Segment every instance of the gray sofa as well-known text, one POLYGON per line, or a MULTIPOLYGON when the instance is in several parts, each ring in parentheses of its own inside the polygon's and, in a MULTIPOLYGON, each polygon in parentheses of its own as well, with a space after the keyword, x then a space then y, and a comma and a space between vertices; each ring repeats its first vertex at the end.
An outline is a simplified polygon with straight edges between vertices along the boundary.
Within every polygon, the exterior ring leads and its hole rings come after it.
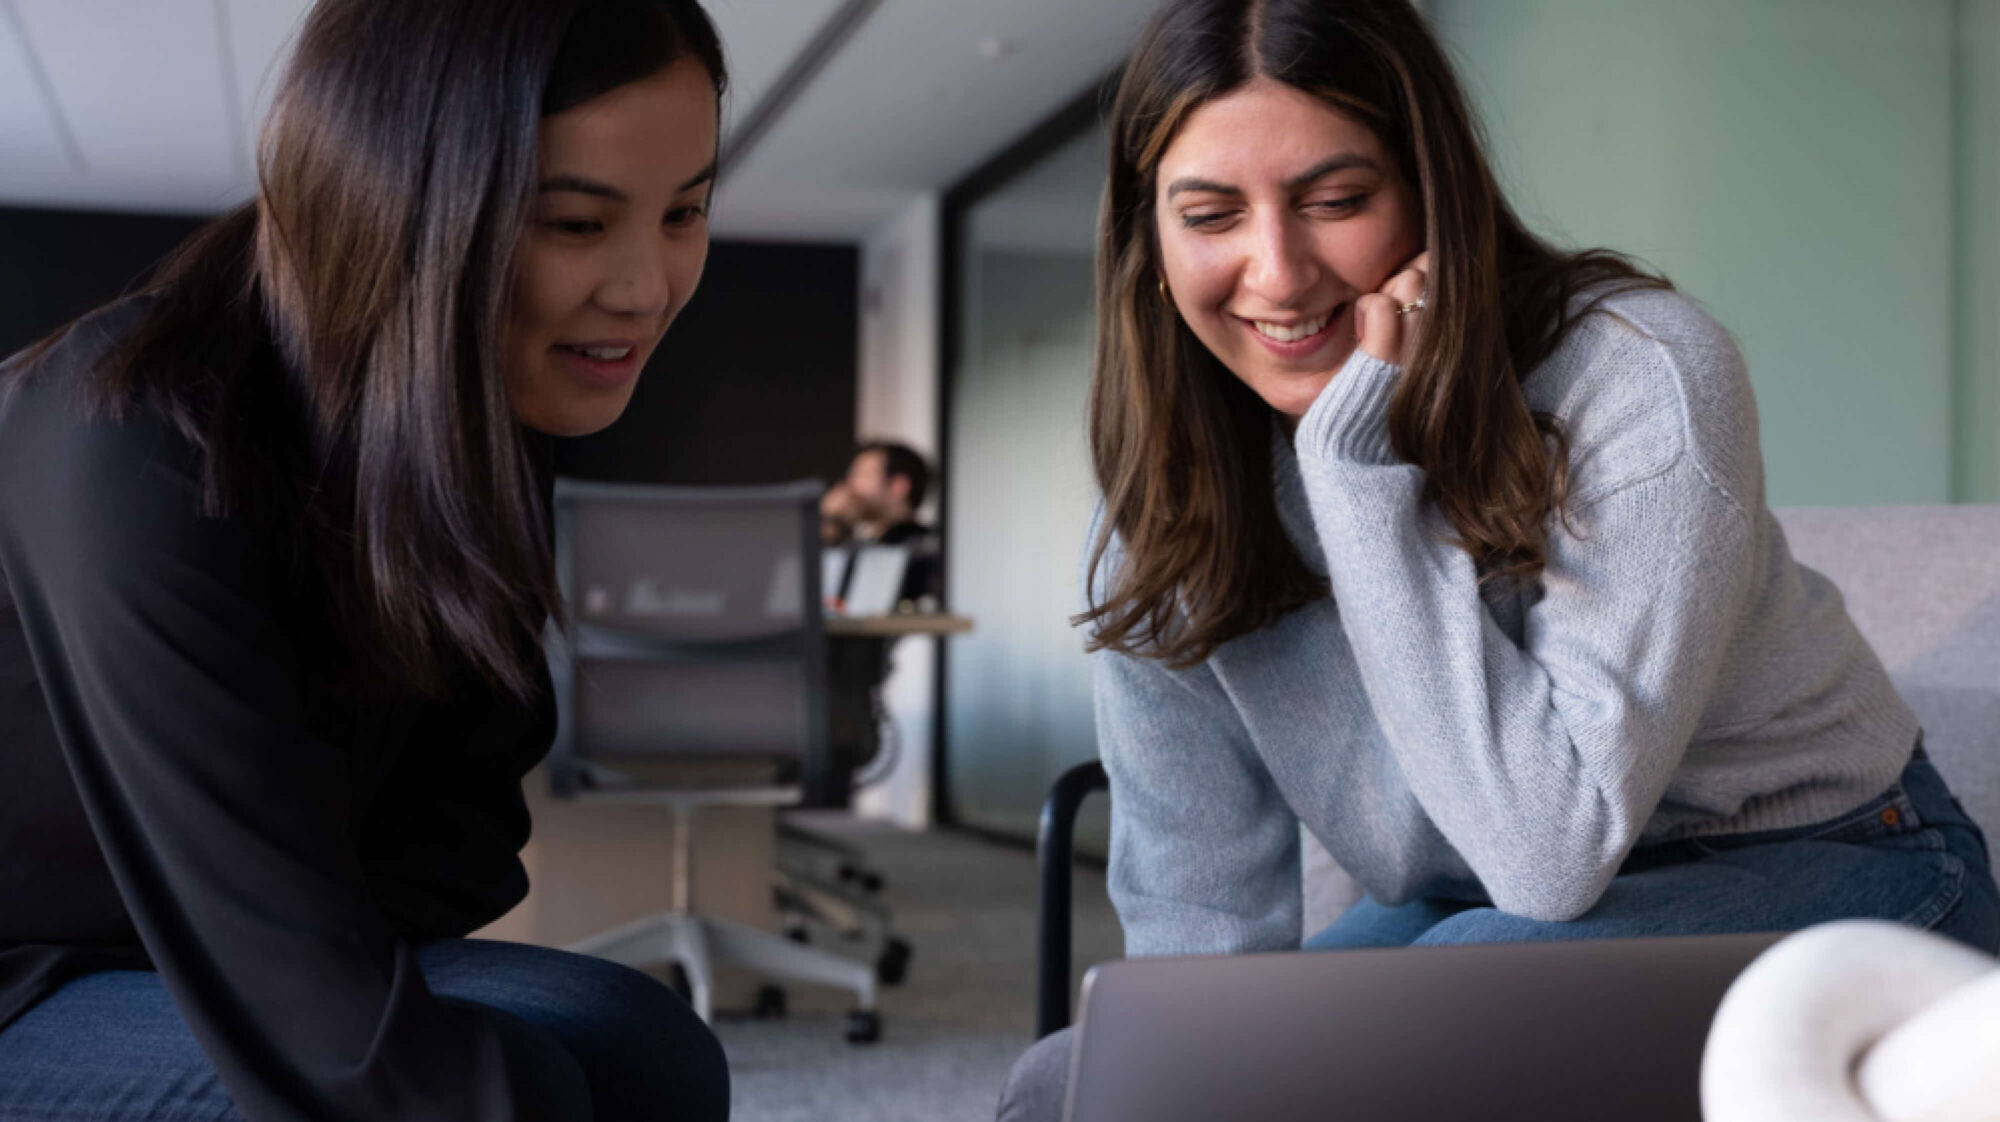
MULTIPOLYGON (((1984 828, 1991 844, 2000 844, 2000 505, 1780 509, 1776 513, 1798 560, 1828 576, 1845 594, 1849 611, 1923 724, 1927 750, 1972 817, 1984 828)), ((1308 835, 1306 840, 1304 933, 1318 932, 1358 896, 1358 888, 1308 835)))

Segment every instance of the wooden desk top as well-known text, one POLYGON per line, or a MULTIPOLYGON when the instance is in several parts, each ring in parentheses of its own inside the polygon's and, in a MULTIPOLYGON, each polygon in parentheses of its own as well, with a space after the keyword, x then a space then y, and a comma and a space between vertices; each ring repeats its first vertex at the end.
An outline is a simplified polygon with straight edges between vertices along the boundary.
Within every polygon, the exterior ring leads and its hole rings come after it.
POLYGON ((945 635, 966 633, 973 629, 974 622, 970 617, 941 613, 892 613, 880 615, 858 616, 840 616, 829 614, 824 619, 825 632, 829 637, 847 636, 894 637, 909 635, 945 635))

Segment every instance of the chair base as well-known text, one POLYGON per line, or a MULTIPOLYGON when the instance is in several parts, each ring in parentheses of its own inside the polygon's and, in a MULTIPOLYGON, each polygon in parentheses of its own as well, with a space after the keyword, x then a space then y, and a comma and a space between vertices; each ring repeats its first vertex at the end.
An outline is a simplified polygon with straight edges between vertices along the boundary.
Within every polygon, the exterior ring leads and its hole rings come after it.
POLYGON ((889 909, 880 900, 836 882, 824 881, 781 868, 772 876, 778 909, 792 920, 816 922, 850 939, 880 942, 892 937, 889 909))
POLYGON ((876 979, 873 966, 746 925, 689 912, 667 911, 643 918, 569 946, 568 950, 639 968, 679 962, 688 977, 693 1008, 704 1021, 712 1020, 713 963, 734 963, 773 979, 825 985, 855 992, 860 1013, 875 1013, 876 979))

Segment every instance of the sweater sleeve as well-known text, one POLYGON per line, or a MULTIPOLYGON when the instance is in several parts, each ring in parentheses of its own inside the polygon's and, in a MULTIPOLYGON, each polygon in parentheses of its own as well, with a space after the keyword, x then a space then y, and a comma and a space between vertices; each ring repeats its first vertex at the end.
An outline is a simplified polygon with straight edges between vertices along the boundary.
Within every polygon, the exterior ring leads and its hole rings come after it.
POLYGON ((1209 954, 1298 948, 1302 918, 1298 819, 1283 800, 1221 684, 1206 664, 1175 671, 1157 660, 1103 650, 1092 655, 1099 750, 1110 781, 1112 825, 1108 886, 1131 956, 1209 954))
MULTIPOLYGON (((1474 564, 1425 495, 1423 473, 1393 456, 1385 424, 1387 401, 1402 370, 1357 351, 1302 420, 1296 439, 1309 505, 1371 707, 1416 798, 1503 911, 1544 920, 1574 919, 1595 904, 1660 801, 1703 712, 1755 573, 1752 521, 1722 481, 1699 462, 1674 356, 1661 343, 1636 334, 1622 346, 1600 349, 1593 362, 1614 356, 1622 368, 1597 381, 1611 398, 1587 412, 1618 432, 1571 430, 1574 496, 1565 517, 1551 519, 1540 599, 1527 610, 1519 645, 1497 626, 1482 597, 1474 564), (1637 401, 1634 387, 1649 387, 1658 397, 1637 401)), ((1726 407, 1751 417, 1748 384, 1733 346, 1701 353, 1703 384, 1721 392, 1726 407)))
MULTIPOLYGON (((17 412, 0 465, 0 557, 73 780, 129 916, 166 987, 239 1108, 252 1119, 512 1119, 520 1116, 495 1027, 430 995, 411 946, 397 939, 372 903, 350 838, 351 775, 343 752, 305 733, 300 658, 282 622, 282 602, 263 543, 239 521, 200 515, 194 451, 159 416, 140 410, 124 422, 78 421, 72 407, 37 410, 39 424, 17 412)), ((60 396, 44 384, 32 394, 60 396)))

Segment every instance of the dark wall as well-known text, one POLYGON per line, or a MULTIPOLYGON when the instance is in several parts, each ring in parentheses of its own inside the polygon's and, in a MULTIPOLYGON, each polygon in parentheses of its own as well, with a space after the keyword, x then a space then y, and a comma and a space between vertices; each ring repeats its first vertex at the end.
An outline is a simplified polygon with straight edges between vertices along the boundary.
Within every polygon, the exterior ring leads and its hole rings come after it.
MULTIPOLYGON (((559 470, 586 478, 696 485, 777 482, 807 477, 837 478, 852 450, 855 416, 859 312, 859 252, 850 247, 719 242, 713 246, 701 286, 651 360, 623 419, 600 435, 564 442, 558 453, 559 470)), ((73 318, 124 293, 204 219, 0 207, 0 359, 73 318)))
POLYGON ((700 287, 649 362, 625 416, 603 433, 566 442, 557 455, 560 471, 583 478, 695 485, 771 483, 809 477, 831 480, 843 472, 854 442, 859 314, 859 253, 850 247, 733 243, 714 245, 700 287))
POLYGON ((79 315, 122 294, 206 220, 199 218, 0 207, 0 359, 79 315))

